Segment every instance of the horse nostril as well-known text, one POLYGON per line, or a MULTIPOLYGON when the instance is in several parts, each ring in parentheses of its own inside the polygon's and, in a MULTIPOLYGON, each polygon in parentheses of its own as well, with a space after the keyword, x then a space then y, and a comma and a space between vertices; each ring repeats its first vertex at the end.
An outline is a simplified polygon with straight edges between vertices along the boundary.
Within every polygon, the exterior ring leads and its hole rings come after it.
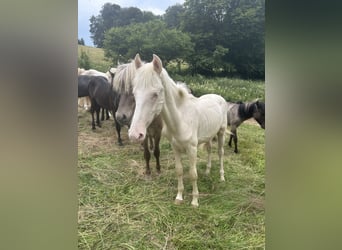
POLYGON ((139 133, 138 139, 140 140, 144 139, 144 134, 143 133, 139 133))
POLYGON ((125 118, 127 118, 125 114, 123 114, 122 119, 125 120, 127 119, 125 118))

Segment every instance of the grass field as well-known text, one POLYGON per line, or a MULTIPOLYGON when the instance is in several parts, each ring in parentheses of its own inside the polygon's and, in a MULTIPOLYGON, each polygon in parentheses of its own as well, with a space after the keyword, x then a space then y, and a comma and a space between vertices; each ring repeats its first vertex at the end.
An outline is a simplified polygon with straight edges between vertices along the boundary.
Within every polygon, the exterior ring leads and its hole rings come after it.
MULTIPOLYGON (((226 182, 219 182, 219 165, 217 151, 217 143, 213 144, 212 170, 209 176, 204 175, 206 164, 206 150, 200 147, 198 153, 197 169, 198 173, 198 186, 200 194, 198 209, 190 206, 192 188, 189 181, 187 161, 184 157, 184 203, 180 205, 173 204, 177 191, 177 182, 174 165, 174 159, 170 144, 164 137, 161 142, 161 175, 156 174, 154 157, 151 158, 152 180, 147 180, 144 175, 145 163, 141 146, 128 141, 126 128, 122 128, 123 147, 118 146, 113 120, 102 122, 102 128, 91 131, 91 115, 86 111, 79 109, 78 116, 78 150, 79 190, 79 210, 78 214, 79 230, 78 249, 85 249, 190 249, 264 249, 265 239, 265 131, 253 122, 247 121, 238 128, 240 154, 234 154, 233 149, 228 147, 226 139, 224 161, 226 182)), ((198 77, 179 79, 187 82, 196 93, 208 92, 220 93, 226 98, 245 100, 264 97, 264 83, 226 79, 207 79, 198 77), (229 84, 236 87, 226 88, 229 84)))
POLYGON ((234 154, 231 148, 225 147, 225 182, 219 182, 218 157, 216 151, 217 147, 214 143, 213 167, 210 176, 205 176, 206 158, 206 151, 200 147, 198 158, 198 184, 200 193, 199 208, 195 209, 190 206, 191 198, 191 187, 187 174, 188 165, 185 163, 185 175, 184 179, 185 191, 185 203, 179 206, 173 204, 177 188, 177 181, 175 176, 174 161, 170 145, 164 138, 161 143, 161 160, 162 172, 158 177, 154 167, 155 161, 152 157, 152 180, 146 180, 143 173, 144 169, 143 153, 140 145, 129 142, 126 128, 122 131, 125 147, 119 147, 116 142, 116 135, 112 120, 103 122, 103 127, 91 132, 90 121, 90 113, 80 110, 79 115, 79 206, 79 249, 263 249, 265 240, 264 211, 264 192, 265 188, 264 177, 264 131, 254 124, 245 123, 239 128, 240 138, 240 154, 234 154))

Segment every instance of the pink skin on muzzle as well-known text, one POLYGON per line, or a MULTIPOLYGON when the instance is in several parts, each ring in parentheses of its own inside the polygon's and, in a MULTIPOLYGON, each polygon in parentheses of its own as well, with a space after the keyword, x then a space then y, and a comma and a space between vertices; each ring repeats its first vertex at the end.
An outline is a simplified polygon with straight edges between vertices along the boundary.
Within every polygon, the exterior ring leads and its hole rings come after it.
POLYGON ((141 142, 145 139, 146 133, 146 126, 143 124, 139 122, 135 125, 136 126, 130 128, 128 131, 128 135, 130 140, 135 141, 141 142))

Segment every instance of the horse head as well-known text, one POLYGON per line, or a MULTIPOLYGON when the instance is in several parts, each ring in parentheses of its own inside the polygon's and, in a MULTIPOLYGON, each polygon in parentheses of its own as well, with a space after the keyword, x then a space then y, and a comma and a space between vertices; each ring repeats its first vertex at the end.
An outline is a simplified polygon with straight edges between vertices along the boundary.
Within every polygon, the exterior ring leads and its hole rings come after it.
POLYGON ((137 69, 136 74, 133 80, 133 92, 136 104, 131 126, 129 130, 129 135, 130 139, 136 140, 143 141, 146 135, 146 131, 147 127, 151 124, 154 118, 161 113, 165 98, 164 93, 164 88, 162 83, 161 74, 163 70, 162 63, 159 57, 153 54, 153 59, 151 63, 142 64, 139 56, 134 59, 137 69))
POLYGON ((264 102, 262 102, 258 100, 256 100, 254 104, 255 106, 255 112, 253 114, 253 118, 258 122, 261 127, 261 128, 265 129, 265 106, 264 102))

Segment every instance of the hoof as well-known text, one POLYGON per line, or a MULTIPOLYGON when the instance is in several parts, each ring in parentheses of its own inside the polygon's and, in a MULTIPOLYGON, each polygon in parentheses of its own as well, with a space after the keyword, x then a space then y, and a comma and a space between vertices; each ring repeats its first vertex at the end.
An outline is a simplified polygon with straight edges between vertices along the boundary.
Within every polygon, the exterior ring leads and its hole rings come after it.
POLYGON ((147 181, 151 181, 152 179, 151 175, 145 174, 144 179, 147 181))
POLYGON ((122 142, 118 142, 119 146, 124 146, 122 142))
POLYGON ((181 205, 183 202, 183 200, 176 199, 174 203, 176 204, 174 205, 181 205))
POLYGON ((191 206, 194 208, 198 208, 199 204, 197 203, 193 203, 195 204, 191 203, 191 206))

